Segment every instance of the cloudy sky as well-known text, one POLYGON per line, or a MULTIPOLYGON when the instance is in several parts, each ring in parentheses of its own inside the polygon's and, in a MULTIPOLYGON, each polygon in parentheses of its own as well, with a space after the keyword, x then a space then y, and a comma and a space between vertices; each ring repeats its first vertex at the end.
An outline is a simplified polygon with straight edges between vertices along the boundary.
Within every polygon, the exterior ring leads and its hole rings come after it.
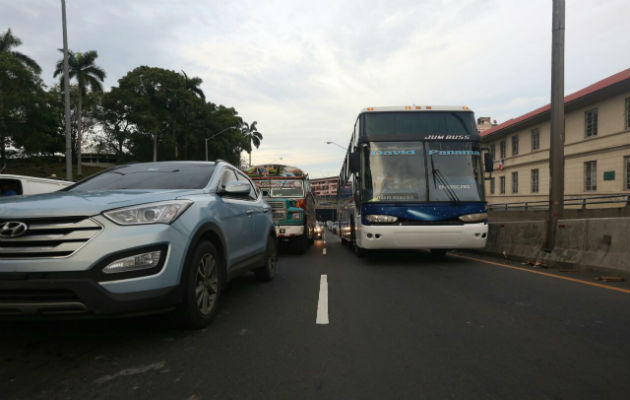
MULTIPOLYGON (((206 97, 215 103, 235 107, 246 121, 256 121, 265 138, 260 148, 252 153, 253 163, 279 161, 304 168, 313 178, 338 174, 344 151, 326 141, 347 145, 356 115, 363 107, 390 105, 468 105, 479 116, 490 116, 500 122, 550 102, 551 0, 421 0, 305 1, 273 0, 260 1, 158 0, 67 0, 69 48, 75 51, 98 50, 98 64, 107 71, 106 87, 114 86, 125 73, 140 65, 162 67, 201 77, 206 97)), ((566 8, 565 89, 569 93, 630 67, 630 2, 626 0, 567 0, 566 8)), ((18 49, 34 58, 42 67, 44 81, 53 84, 52 73, 62 45, 60 0, 21 0, 0 2, 0 30, 10 29, 24 44, 18 49)))

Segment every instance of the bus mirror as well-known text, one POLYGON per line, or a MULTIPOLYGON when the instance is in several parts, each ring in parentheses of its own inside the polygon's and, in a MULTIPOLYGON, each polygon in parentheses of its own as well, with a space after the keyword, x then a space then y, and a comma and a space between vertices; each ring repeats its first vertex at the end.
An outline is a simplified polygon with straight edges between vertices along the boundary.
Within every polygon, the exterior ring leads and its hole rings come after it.
POLYGON ((356 152, 352 152, 349 156, 349 168, 351 173, 358 173, 360 168, 360 153, 356 152))
POLYGON ((493 170, 493 160, 491 154, 487 153, 484 153, 484 166, 485 172, 492 172, 493 170))

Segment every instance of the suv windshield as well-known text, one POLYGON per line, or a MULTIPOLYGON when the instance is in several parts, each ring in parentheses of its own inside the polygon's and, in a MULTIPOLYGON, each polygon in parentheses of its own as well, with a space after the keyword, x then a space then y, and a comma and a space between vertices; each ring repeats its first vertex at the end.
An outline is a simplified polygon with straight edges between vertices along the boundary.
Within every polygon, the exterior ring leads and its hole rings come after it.
POLYGON ((483 201, 483 188, 481 184, 481 170, 479 145, 467 142, 371 142, 364 150, 365 171, 362 178, 362 187, 366 202, 412 202, 435 201, 483 201))
POLYGON ((126 165, 113 168, 78 183, 68 188, 69 191, 91 191, 125 189, 201 189, 207 185, 215 168, 214 164, 204 163, 178 163, 168 162, 166 163, 147 163, 126 165))

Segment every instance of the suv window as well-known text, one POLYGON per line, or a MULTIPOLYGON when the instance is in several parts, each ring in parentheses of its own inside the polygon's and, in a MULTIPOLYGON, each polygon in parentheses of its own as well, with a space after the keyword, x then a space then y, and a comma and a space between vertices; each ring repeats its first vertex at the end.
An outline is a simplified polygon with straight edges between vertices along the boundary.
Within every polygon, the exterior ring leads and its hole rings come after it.
POLYGON ((69 191, 92 191, 126 189, 200 189, 206 187, 216 166, 208 163, 198 163, 162 162, 160 163, 148 163, 124 165, 110 169, 78 183, 68 188, 69 191))

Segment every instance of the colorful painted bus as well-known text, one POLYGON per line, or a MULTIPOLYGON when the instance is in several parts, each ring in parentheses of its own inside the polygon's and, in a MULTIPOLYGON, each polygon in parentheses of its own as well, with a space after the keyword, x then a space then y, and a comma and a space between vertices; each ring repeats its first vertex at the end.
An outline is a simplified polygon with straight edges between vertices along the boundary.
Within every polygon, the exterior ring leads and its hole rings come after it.
POLYGON ((251 167, 244 171, 256 184, 262 192, 265 199, 272 208, 274 222, 278 239, 300 252, 305 252, 309 246, 314 241, 316 220, 315 213, 315 200, 308 176, 301 169, 291 166, 275 164, 266 164, 251 167))

